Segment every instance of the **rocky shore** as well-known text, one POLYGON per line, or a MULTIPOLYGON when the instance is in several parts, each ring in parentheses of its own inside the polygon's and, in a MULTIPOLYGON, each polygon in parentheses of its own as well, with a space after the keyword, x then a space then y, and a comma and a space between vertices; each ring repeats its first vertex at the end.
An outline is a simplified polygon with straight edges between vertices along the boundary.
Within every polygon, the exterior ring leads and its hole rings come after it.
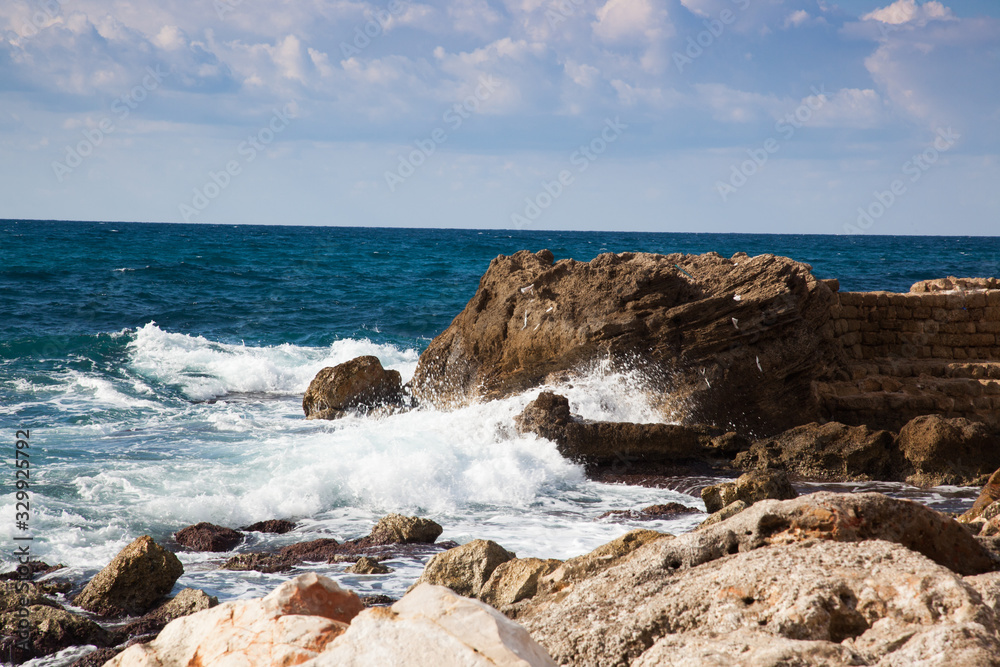
MULTIPOLYGON (((320 371, 302 399, 307 419, 339 419, 351 413, 376 417, 425 406, 441 409, 538 391, 509 429, 553 442, 563 456, 581 463, 592 478, 606 480, 692 473, 732 479, 700 490, 707 513, 696 530, 678 535, 635 529, 589 553, 565 560, 520 557, 493 541, 437 542, 443 527, 426 518, 387 515, 364 537, 297 542, 275 551, 234 554, 221 566, 232 571, 285 572, 292 578, 264 598, 221 603, 202 591, 186 589, 168 599, 183 568, 175 555, 146 535, 134 541, 81 589, 40 565, 8 575, 2 586, 3 656, 15 663, 73 646, 96 646, 77 665, 299 664, 304 665, 1000 665, 1000 419, 1000 284, 994 279, 946 279, 917 283, 906 295, 840 293, 836 280, 817 280, 805 264, 774 256, 607 254, 588 262, 560 261, 545 251, 495 258, 468 305, 422 354, 410 384, 369 356, 320 371), (580 416, 559 387, 569 387, 599 362, 641 376, 641 390, 663 418, 657 423, 591 421, 580 416), (877 493, 796 493, 793 481, 899 481, 918 486, 953 485, 983 487, 973 507, 959 517, 877 493), (311 563, 348 563, 357 575, 386 574, 386 562, 404 553, 429 559, 420 578, 401 599, 362 597, 307 569, 311 563), (16 641, 25 616, 32 631, 29 643, 16 641)), ((179 547, 228 555, 250 531, 293 532, 295 523, 277 520, 237 529, 201 523, 175 533, 179 547)), ((667 504, 621 511, 630 521, 698 510, 667 504)))

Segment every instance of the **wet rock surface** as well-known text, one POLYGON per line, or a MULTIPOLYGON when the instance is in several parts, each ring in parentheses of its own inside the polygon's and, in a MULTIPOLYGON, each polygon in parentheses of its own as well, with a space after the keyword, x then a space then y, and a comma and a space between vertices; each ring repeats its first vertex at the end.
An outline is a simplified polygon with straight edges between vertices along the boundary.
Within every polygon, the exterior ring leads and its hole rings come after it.
POLYGON ((238 531, 206 522, 202 522, 187 527, 177 532, 174 537, 178 543, 194 551, 221 552, 230 551, 241 543, 244 536, 238 531))
POLYGON ((701 496, 708 512, 714 513, 738 501, 743 501, 748 506, 760 500, 771 499, 785 500, 795 498, 797 494, 783 471, 763 470, 746 473, 734 481, 710 486, 702 490, 701 496))
POLYGON ((398 403, 402 397, 401 377, 398 371, 384 369, 376 356, 362 356, 332 367, 323 368, 311 382, 303 398, 303 409, 307 419, 335 419, 343 417, 349 410, 365 412, 380 406, 398 403))
POLYGON ((183 571, 183 566, 174 554, 157 545, 148 535, 137 539, 127 546, 103 569, 90 581, 74 601, 76 605, 105 617, 143 614, 168 594, 183 571))

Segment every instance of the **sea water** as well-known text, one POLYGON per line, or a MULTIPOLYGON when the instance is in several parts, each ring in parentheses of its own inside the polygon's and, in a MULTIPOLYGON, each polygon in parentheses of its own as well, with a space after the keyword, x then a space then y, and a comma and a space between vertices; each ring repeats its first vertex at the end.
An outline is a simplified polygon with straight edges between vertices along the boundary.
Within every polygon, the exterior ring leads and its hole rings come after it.
MULTIPOLYGON (((33 535, 32 556, 68 567, 58 575, 85 582, 133 539, 146 534, 177 551, 186 570, 176 587, 199 587, 222 601, 263 595, 293 574, 224 571, 218 566, 232 554, 188 553, 171 541, 174 531, 202 520, 234 528, 271 518, 293 519, 299 527, 287 535, 251 534, 237 552, 264 550, 325 536, 343 540, 366 535, 380 516, 393 512, 432 518, 444 527, 443 540, 492 539, 523 557, 566 558, 587 552, 637 526, 675 533, 690 530, 704 517, 694 514, 649 523, 598 518, 606 512, 675 501, 702 510, 697 490, 712 479, 676 478, 660 489, 593 483, 549 441, 515 433, 512 420, 540 390, 447 412, 424 408, 391 416, 307 422, 301 408, 302 394, 318 370, 368 353, 409 380, 421 352, 471 298, 492 257, 525 249, 586 261, 603 252, 776 253, 809 263, 819 278, 839 278, 842 290, 906 290, 917 280, 946 276, 1000 276, 1000 241, 981 238, 855 237, 285 227, 0 221, 0 443, 6 460, 0 531, 5 571, 14 568, 14 536, 33 535), (30 430, 30 519, 27 533, 15 525, 14 448, 18 429, 30 430)), ((641 378, 596 365, 571 386, 553 387, 568 396, 573 411, 592 420, 660 421, 641 390, 641 378)), ((307 565, 364 594, 402 595, 419 574, 429 553, 387 562, 394 573, 376 576, 346 575, 344 564, 307 565)), ((881 483, 864 485, 800 485, 800 489, 879 490, 949 510, 967 508, 977 490, 946 487, 927 490, 881 483)))

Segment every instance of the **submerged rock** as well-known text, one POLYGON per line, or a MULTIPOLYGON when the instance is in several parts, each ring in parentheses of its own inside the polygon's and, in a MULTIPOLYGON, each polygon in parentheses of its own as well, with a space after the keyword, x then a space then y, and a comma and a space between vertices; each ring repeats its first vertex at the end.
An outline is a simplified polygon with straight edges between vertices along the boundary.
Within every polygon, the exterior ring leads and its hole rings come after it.
POLYGON ((382 405, 396 403, 401 399, 401 377, 398 371, 384 369, 376 356, 362 356, 332 367, 323 368, 311 382, 303 398, 303 408, 307 419, 336 419, 345 415, 348 410, 366 411, 382 405))
POLYGON ((92 579, 75 599, 74 604, 102 616, 142 615, 169 593, 174 584, 183 572, 183 566, 175 555, 156 544, 150 536, 142 536, 127 546, 102 570, 92 579))
POLYGON ((351 566, 346 569, 346 572, 356 574, 389 574, 392 570, 388 567, 381 564, 373 558, 363 556, 351 566))
POLYGON ((244 532, 256 532, 276 534, 284 534, 294 529, 296 525, 294 522, 288 520, 272 519, 254 523, 248 526, 239 529, 244 532))
POLYGON ((906 481, 917 485, 930 486, 943 484, 972 485, 982 484, 991 473, 1000 467, 1000 436, 992 432, 985 424, 962 418, 946 418, 939 415, 925 415, 911 420, 899 431, 898 446, 906 460, 915 471, 906 481))
POLYGON ((221 552, 230 551, 241 543, 243 539, 243 535, 235 530, 205 522, 189 526, 177 532, 174 537, 178 543, 194 551, 209 552, 221 552))
POLYGON ((461 595, 478 597, 487 581, 499 565, 515 558, 515 554, 508 551, 495 542, 487 540, 475 540, 464 545, 440 553, 431 558, 414 587, 424 583, 445 586, 461 595))
POLYGON ((603 254, 588 262, 555 259, 547 249, 534 254, 524 251, 492 260, 474 297, 422 354, 411 385, 417 398, 440 405, 461 404, 475 398, 502 398, 542 385, 550 373, 583 371, 597 360, 609 359, 615 368, 635 368, 644 375, 654 393, 672 402, 663 406, 666 412, 682 409, 693 422, 732 426, 738 431, 768 435, 820 418, 820 406, 811 386, 814 380, 843 366, 845 359, 833 336, 830 311, 835 297, 830 287, 815 279, 807 265, 771 255, 722 257, 712 252, 703 255, 603 254))
POLYGON ((704 488, 701 492, 701 497, 706 506, 706 510, 711 513, 717 512, 737 501, 743 501, 749 506, 760 500, 771 499, 785 500, 795 498, 797 494, 783 471, 765 470, 746 473, 733 482, 726 482, 704 488))
POLYGON ((673 502, 648 506, 637 511, 631 510, 612 510, 600 515, 598 519, 607 519, 641 521, 658 520, 675 517, 679 515, 701 513, 700 509, 673 502))

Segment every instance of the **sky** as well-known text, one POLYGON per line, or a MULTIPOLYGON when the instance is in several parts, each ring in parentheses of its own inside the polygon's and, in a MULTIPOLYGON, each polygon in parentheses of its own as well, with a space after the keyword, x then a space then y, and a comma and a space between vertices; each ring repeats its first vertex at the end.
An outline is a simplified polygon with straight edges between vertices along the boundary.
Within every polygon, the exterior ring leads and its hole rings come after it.
POLYGON ((458 0, 7 0, 0 4, 0 218, 209 223, 768 233, 996 235, 1000 212, 1000 1, 986 0, 458 0))

